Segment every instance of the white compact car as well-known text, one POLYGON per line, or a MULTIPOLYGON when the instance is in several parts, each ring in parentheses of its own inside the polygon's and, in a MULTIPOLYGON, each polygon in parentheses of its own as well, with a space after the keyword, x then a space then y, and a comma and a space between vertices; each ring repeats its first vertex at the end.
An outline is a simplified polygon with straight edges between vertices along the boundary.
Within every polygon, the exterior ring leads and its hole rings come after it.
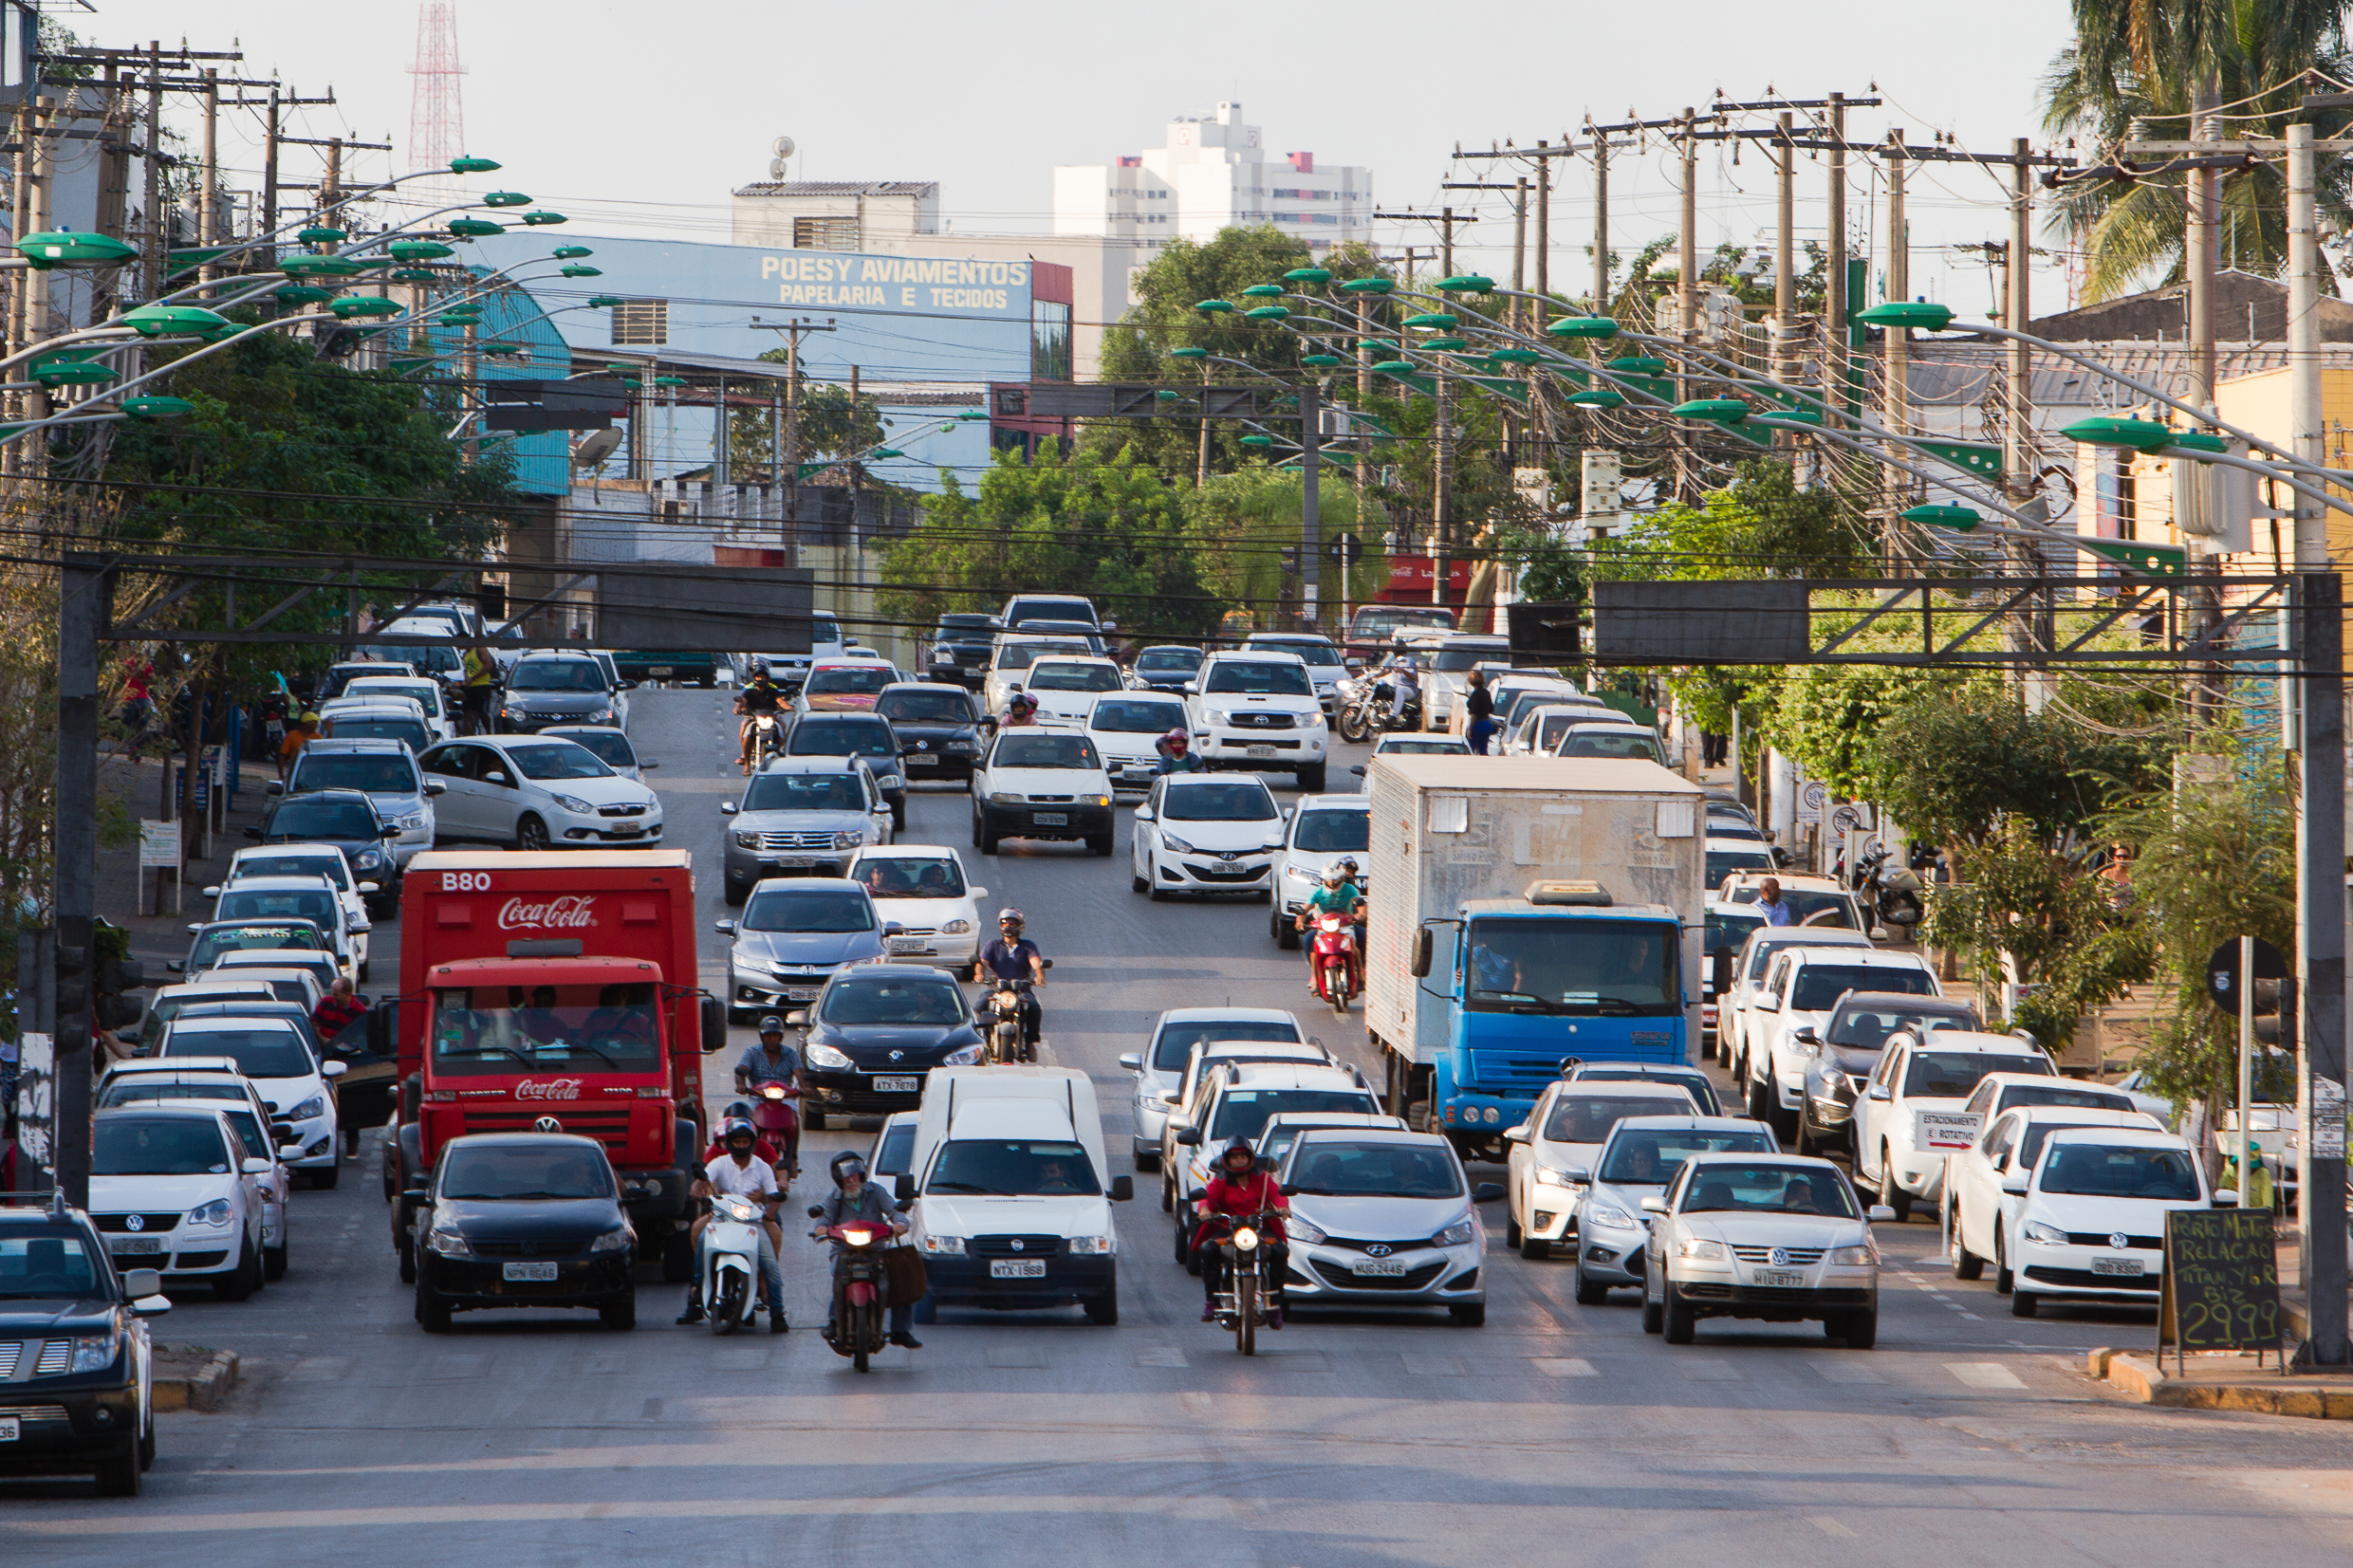
POLYGON ((1385 1309, 1444 1306, 1455 1321, 1473 1327, 1485 1323, 1484 1259, 1486 1235, 1475 1206, 1503 1196, 1495 1183, 1471 1188, 1454 1148, 1442 1134, 1377 1128, 1301 1131, 1280 1168, 1281 1186, 1291 1201, 1286 1227, 1290 1256, 1284 1294, 1288 1309, 1322 1306, 1385 1309))
POLYGON ((1103 657, 1058 655, 1037 658, 1021 680, 1012 684, 1037 701, 1039 723, 1083 725, 1100 696, 1124 690, 1123 674, 1114 661, 1103 657))
POLYGON ((617 727, 601 725, 553 725, 538 730, 539 736, 568 740, 590 750, 621 776, 643 784, 643 770, 659 766, 659 763, 642 759, 625 732, 617 727))
POLYGON ((1618 1122, 1593 1166, 1584 1170, 1574 1217, 1579 1237, 1574 1297, 1583 1305, 1601 1305, 1613 1288, 1642 1285, 1652 1218, 1641 1200, 1661 1195, 1684 1162, 1693 1155, 1723 1153, 1771 1155, 1780 1152, 1770 1133, 1760 1123, 1736 1117, 1668 1116, 1624 1117, 1618 1122))
POLYGON ((1751 1006, 1747 1048, 1736 1071, 1750 1116, 1768 1121, 1784 1140, 1794 1138, 1804 1100, 1806 1073, 1833 1009, 1847 991, 1941 997, 1941 987, 1925 957, 1910 952, 1794 947, 1778 953, 1751 1006))
POLYGON ((1187 690, 1194 752, 1212 766, 1295 773, 1300 790, 1315 794, 1325 790, 1329 731, 1306 664, 1293 655, 1223 652, 1211 654, 1187 690))
POLYGON ((1273 885, 1275 857, 1281 849, 1285 824, 1271 793, 1262 780, 1187 772, 1160 777, 1136 810, 1131 841, 1131 887, 1158 901, 1176 894, 1244 893, 1267 899, 1273 885))
POLYGON ((1355 1070, 1329 1063, 1248 1062, 1219 1068, 1203 1077, 1189 1122, 1169 1139, 1177 1156, 1169 1174, 1175 1194, 1176 1262, 1191 1264, 1191 1211, 1211 1178, 1210 1166, 1219 1151, 1236 1137, 1256 1140, 1269 1116, 1281 1112, 1340 1112, 1380 1115, 1380 1105, 1355 1070))
POLYGON ((2014 1283, 2011 1264, 2023 1192, 2016 1190, 2032 1174, 2048 1136, 2061 1130, 2117 1128, 2165 1131, 2161 1123, 2144 1112, 2031 1103, 1991 1117, 1978 1140, 1953 1156, 1947 1190, 1954 1275, 1960 1280, 1978 1280, 1989 1259, 1996 1266, 1996 1293, 2010 1295, 2014 1283))
POLYGON ((437 805, 437 831, 443 839, 485 840, 528 851, 581 847, 659 846, 663 830, 663 808, 652 788, 621 775, 586 748, 569 741, 531 735, 477 736, 435 747, 420 762, 426 775, 448 785, 437 805))
POLYGON ((369 676, 352 679, 340 696, 344 700, 361 698, 406 698, 418 704, 435 739, 444 741, 454 737, 454 715, 449 707, 443 687, 438 681, 421 676, 369 676))
POLYGON ((339 1115, 331 1081, 347 1072, 345 1062, 315 1061, 305 1039, 289 1020, 263 1016, 250 1018, 195 1016, 180 1018, 166 1027, 151 1055, 159 1061, 178 1058, 227 1060, 255 1086, 275 1122, 290 1129, 281 1143, 300 1150, 287 1160, 317 1189, 333 1189, 340 1176, 339 1115))
POLYGON ((372 923, 356 895, 347 895, 328 874, 236 876, 238 867, 232 862, 230 881, 204 888, 204 896, 214 901, 212 919, 259 921, 289 916, 310 919, 325 932, 340 963, 357 983, 368 979, 368 946, 372 923))
POLYGON ((1115 791, 1137 795, 1147 791, 1159 773, 1158 744, 1173 730, 1186 729, 1189 720, 1181 698, 1144 690, 1133 690, 1095 696, 1084 724, 1085 732, 1098 749, 1115 791))
POLYGON ((283 1277, 288 1265, 287 1205, 293 1184, 273 1130, 284 1130, 285 1123, 274 1123, 266 1102, 249 1079, 225 1065, 217 1070, 176 1065, 168 1061, 144 1061, 119 1063, 109 1068, 95 1096, 95 1106, 101 1111, 135 1105, 197 1103, 218 1110, 228 1117, 248 1160, 268 1160, 269 1171, 252 1174, 263 1204, 263 1246, 265 1278, 272 1282, 283 1277))
POLYGON ((1688 1090, 1667 1083, 1604 1079, 1585 1082, 1557 1082, 1547 1087, 1524 1122, 1507 1132, 1507 1245, 1518 1248, 1524 1258, 1542 1260, 1556 1243, 1575 1248, 1577 1202, 1603 1146, 1619 1121, 1629 1116, 1696 1116, 1705 1110, 1688 1090))
POLYGON ((1898 1221, 1907 1218, 1912 1202, 1941 1204, 1946 1158, 1970 1139, 1958 1135, 1966 1124, 1957 1121, 1970 1096, 1989 1073, 2056 1074, 2047 1055, 2015 1036, 1939 1028, 1923 1037, 1903 1031, 1890 1037, 1857 1105, 1854 1122, 1854 1173, 1858 1186, 1874 1187, 1898 1221))
POLYGON ((989 888, 969 883, 959 858, 953 848, 896 842, 886 846, 869 845, 855 854, 845 875, 866 885, 879 918, 902 928, 889 944, 894 959, 909 962, 926 958, 959 971, 971 966, 982 942, 981 931, 994 929, 978 909, 978 901, 988 897, 989 888))
POLYGON ((1269 913, 1269 935, 1280 949, 1298 950, 1302 938, 1295 923, 1308 897, 1320 887, 1325 871, 1344 857, 1357 859, 1359 870, 1355 880, 1360 891, 1369 893, 1369 797, 1364 794, 1305 796, 1292 807, 1277 861, 1274 893, 1269 913))
POLYGON ((1861 1213, 1853 1191, 1837 1167, 1819 1158, 1706 1153, 1687 1157, 1664 1195, 1640 1199, 1640 1208, 1654 1218, 1652 1240, 1645 1251, 1643 1327, 1676 1344, 1690 1344, 1700 1317, 1731 1317, 1780 1322, 1820 1320, 1828 1335, 1860 1351, 1874 1348, 1878 1323, 1878 1250, 1866 1222, 1893 1218, 1882 1207, 1861 1213))
POLYGON ((995 855, 1001 838, 1080 840, 1099 857, 1110 857, 1116 844, 1116 818, 1111 784, 1102 757, 1084 734, 1071 730, 1023 727, 1002 729, 975 766, 972 787, 973 844, 984 854, 995 855))
POLYGON ((1144 1051, 1120 1056, 1119 1066, 1137 1075, 1133 1102, 1132 1157, 1137 1171, 1151 1170, 1158 1164, 1164 1130, 1195 1047, 1206 1042, 1234 1042, 1299 1043, 1306 1039, 1294 1015, 1285 1011, 1260 1008, 1172 1008, 1161 1013, 1144 1051))
POLYGON ((2154 1306, 2158 1301, 2167 1212, 2177 1209, 2237 1206, 2238 1194, 2210 1190, 2197 1155, 2178 1134, 2159 1130, 2085 1128, 2053 1132, 2030 1178, 2009 1177, 2004 1190, 2020 1197, 2013 1254, 2005 1260, 2015 1275, 2011 1298, 2013 1317, 2031 1318, 2048 1298, 2154 1306))
POLYGON ((210 1283, 221 1300, 243 1301, 262 1287, 265 1280, 263 1202, 257 1183, 271 1162, 246 1154, 238 1134, 219 1109, 198 1102, 134 1106, 100 1112, 93 1119, 89 1211, 119 1268, 154 1267, 169 1277, 210 1283))

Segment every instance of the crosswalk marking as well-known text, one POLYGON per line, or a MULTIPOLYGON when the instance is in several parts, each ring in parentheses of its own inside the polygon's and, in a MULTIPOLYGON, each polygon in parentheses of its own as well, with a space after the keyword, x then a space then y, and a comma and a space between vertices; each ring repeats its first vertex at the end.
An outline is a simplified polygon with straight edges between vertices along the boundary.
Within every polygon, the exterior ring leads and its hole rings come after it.
POLYGON ((1848 1385, 1883 1384, 1886 1379, 1859 1356, 1850 1356, 1845 1357, 1819 1356, 1809 1358, 1809 1364, 1824 1380, 1834 1384, 1848 1385))
POLYGON ((1533 1364, 1540 1373, 1552 1377, 1593 1377, 1601 1375, 1589 1360, 1580 1357, 1536 1357, 1533 1364))
POLYGON ((1947 1370, 1966 1385, 1976 1388, 1993 1390, 2022 1390, 2027 1385, 2013 1373, 2000 1362, 1946 1362, 1947 1370))

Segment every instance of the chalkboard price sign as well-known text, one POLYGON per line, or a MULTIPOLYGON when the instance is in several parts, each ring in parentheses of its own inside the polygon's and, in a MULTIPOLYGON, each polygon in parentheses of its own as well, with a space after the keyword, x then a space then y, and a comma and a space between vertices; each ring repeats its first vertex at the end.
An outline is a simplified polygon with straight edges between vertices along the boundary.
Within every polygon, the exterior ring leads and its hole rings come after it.
POLYGON ((2177 1366, 2185 1352, 2276 1348, 2283 1329, 2271 1215, 2268 1210, 2173 1209, 2167 1216, 2159 1325, 2159 1355, 2169 1343, 2177 1352, 2177 1366))

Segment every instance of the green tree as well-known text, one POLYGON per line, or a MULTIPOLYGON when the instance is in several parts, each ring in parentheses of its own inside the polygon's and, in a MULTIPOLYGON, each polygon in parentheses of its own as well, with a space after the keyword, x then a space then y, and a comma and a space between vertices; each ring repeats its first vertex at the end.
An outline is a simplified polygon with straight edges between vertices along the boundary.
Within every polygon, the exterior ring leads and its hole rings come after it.
MULTIPOLYGON (((839 457, 880 445, 887 434, 877 398, 862 393, 854 399, 846 386, 803 381, 793 424, 801 462, 839 457)), ((775 413, 771 409, 735 408, 729 415, 729 452, 731 472, 746 483, 774 482, 778 437, 775 413)), ((780 346, 761 353, 761 360, 787 363, 789 353, 780 346)))
MULTIPOLYGON (((1305 487, 1298 470, 1253 466, 1213 477, 1208 485, 1185 493, 1189 541, 1206 587, 1217 598, 1255 611, 1264 626, 1275 604, 1297 596, 1298 573, 1283 567, 1283 552, 1300 545, 1305 487)), ((1378 503, 1359 497, 1352 483, 1326 469, 1319 480, 1319 533, 1325 542, 1347 530, 1376 542, 1386 521, 1378 503)), ((1363 603, 1389 580, 1388 558, 1371 544, 1348 577, 1348 599, 1363 603)), ((1321 597, 1326 613, 1336 617, 1341 597, 1338 565, 1326 557, 1321 567, 1321 597)))

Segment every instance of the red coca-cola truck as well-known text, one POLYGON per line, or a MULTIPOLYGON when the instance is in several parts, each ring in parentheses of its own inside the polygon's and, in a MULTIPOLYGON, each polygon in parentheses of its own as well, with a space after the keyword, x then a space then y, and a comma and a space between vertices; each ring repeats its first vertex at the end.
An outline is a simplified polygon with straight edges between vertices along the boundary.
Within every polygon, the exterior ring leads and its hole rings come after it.
POLYGON ((725 1005, 697 987, 692 858, 682 849, 532 852, 424 852, 408 866, 402 901, 400 993, 396 1007, 378 1007, 370 1024, 376 1049, 397 1057, 399 1096, 385 1147, 385 1182, 403 1280, 414 1278, 411 1225, 417 1199, 444 1143, 465 1134, 541 1129, 592 1136, 604 1146, 621 1179, 643 1259, 661 1258, 665 1279, 685 1280, 691 1271, 692 1177, 707 1139, 698 1059, 725 1043, 725 1005))

